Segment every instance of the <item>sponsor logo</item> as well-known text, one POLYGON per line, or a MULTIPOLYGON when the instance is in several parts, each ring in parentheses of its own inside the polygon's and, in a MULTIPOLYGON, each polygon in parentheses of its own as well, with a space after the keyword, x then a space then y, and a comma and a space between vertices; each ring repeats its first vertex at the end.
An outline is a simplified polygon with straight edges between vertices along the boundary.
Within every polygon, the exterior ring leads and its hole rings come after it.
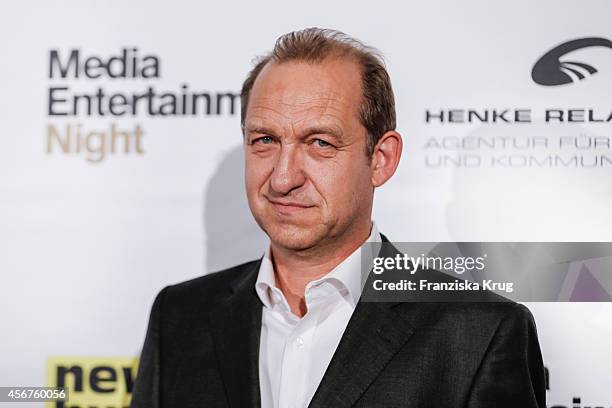
MULTIPOLYGON (((558 100, 550 100, 544 107, 534 108, 527 106, 482 106, 425 108, 424 113, 424 124, 446 129, 457 128, 455 132, 442 131, 429 135, 422 146, 424 151, 424 165, 428 168, 497 168, 502 169, 549 168, 564 169, 571 168, 592 169, 612 167, 612 137, 605 127, 612 123, 612 109, 604 103, 591 104, 581 98, 579 103, 571 106, 559 106, 558 100), (462 126, 471 133, 456 134, 462 126), (592 132, 585 125, 592 127, 592 132), (475 125, 479 128, 468 128, 475 125)), ((612 49, 612 41, 602 37, 587 37, 564 42, 545 53, 533 66, 532 78, 538 85, 551 86, 567 84, 582 80, 598 72, 596 67, 572 57, 571 52, 592 47, 604 47, 612 49)), ((600 67, 603 71, 612 71, 612 66, 600 67)))
POLYGON ((80 357, 69 356, 65 357, 50 357, 47 362, 47 385, 54 387, 65 387, 69 390, 68 395, 69 401, 46 402, 46 408, 126 408, 130 405, 132 389, 138 366, 138 359, 134 357, 80 357))
POLYGON ((555 47, 544 54, 534 65, 531 74, 533 81, 544 86, 554 86, 568 84, 585 79, 588 75, 592 75, 598 72, 596 68, 586 63, 579 61, 568 60, 562 58, 568 53, 585 48, 598 46, 605 47, 612 49, 612 43, 609 39, 598 37, 589 37, 567 41, 555 47))
POLYGON ((205 90, 195 90, 185 81, 169 89, 159 86, 162 75, 162 57, 153 53, 144 53, 137 47, 122 47, 118 53, 106 55, 90 53, 78 48, 68 50, 56 49, 49 50, 47 72, 49 82, 46 101, 46 112, 49 119, 46 129, 46 154, 79 157, 92 164, 100 163, 111 157, 125 156, 140 157, 146 154, 145 142, 149 136, 145 122, 155 119, 234 116, 239 110, 239 93, 226 90, 213 91, 205 90))

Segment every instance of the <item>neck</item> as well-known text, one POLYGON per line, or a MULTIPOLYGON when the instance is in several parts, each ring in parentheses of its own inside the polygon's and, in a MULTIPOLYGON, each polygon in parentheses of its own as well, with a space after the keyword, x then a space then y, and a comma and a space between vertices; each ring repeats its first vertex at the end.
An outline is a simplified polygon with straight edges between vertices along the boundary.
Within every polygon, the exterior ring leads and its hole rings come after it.
POLYGON ((305 289, 307 284, 324 276, 330 272, 365 242, 370 234, 372 224, 368 221, 364 226, 355 230, 347 239, 331 239, 328 244, 323 244, 304 250, 292 250, 271 244, 271 253, 275 274, 277 287, 282 291, 286 298, 292 311, 296 316, 303 317, 307 311, 305 300, 305 289))

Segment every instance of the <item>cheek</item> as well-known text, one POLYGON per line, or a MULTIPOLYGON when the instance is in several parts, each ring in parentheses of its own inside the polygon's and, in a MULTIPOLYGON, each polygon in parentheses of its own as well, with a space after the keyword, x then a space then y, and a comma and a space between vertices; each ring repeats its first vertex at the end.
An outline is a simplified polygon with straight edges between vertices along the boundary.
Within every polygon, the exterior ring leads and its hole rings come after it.
POLYGON ((344 161, 322 166, 320 162, 311 174, 311 178, 318 191, 324 199, 328 206, 328 210, 333 213, 341 213, 353 211, 359 204, 361 200, 365 199, 370 191, 371 181, 371 176, 369 168, 366 164, 353 157, 344 161))
POLYGON ((249 196, 257 194, 261 187, 267 180, 269 171, 267 169, 268 167, 265 161, 254 157, 249 157, 247 156, 245 160, 245 185, 247 193, 249 196))

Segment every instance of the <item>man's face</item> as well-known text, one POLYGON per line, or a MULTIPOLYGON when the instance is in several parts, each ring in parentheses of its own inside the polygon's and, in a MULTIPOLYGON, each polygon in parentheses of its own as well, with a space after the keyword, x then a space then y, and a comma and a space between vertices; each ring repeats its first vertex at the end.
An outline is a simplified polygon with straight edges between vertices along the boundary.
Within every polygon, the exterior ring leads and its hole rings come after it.
POLYGON ((369 161, 365 154, 366 130, 358 119, 362 96, 359 66, 351 60, 331 59, 313 64, 304 62, 270 63, 261 71, 252 88, 245 119, 245 179, 249 206, 257 222, 268 235, 274 245, 293 250, 302 250, 356 237, 358 231, 366 225, 369 231, 373 195, 372 174, 369 161))

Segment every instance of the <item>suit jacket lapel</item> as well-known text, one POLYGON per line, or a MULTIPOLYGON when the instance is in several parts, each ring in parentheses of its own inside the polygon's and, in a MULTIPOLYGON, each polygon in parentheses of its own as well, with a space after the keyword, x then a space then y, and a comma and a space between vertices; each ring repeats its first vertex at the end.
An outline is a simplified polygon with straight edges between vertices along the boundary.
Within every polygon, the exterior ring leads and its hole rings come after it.
POLYGON ((346 329, 341 341, 315 394, 309 407, 315 408, 352 406, 414 332, 414 328, 400 317, 396 319, 390 303, 365 303, 359 302, 357 307, 346 329))
POLYGON ((228 399, 231 407, 260 407, 259 373, 258 369, 259 361, 259 345, 261 326, 262 306, 255 290, 255 284, 260 263, 256 263, 250 270, 245 270, 242 275, 233 285, 233 294, 223 302, 210 315, 211 327, 217 356, 228 399))
MULTIPOLYGON (((417 304, 405 305, 409 307, 397 307, 401 302, 364 302, 360 300, 349 322, 338 347, 310 404, 310 408, 339 407, 348 407, 354 404, 395 355, 414 333, 416 325, 422 312, 417 304)), ((385 256, 392 257, 399 252, 388 240, 385 236, 381 234, 383 243, 379 256, 385 256)))

